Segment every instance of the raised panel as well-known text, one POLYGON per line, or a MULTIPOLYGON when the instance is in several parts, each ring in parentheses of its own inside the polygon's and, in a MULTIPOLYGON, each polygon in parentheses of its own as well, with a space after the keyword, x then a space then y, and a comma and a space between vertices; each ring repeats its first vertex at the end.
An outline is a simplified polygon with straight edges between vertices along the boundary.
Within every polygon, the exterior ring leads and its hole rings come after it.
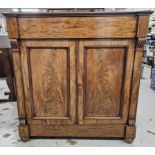
POLYGON ((73 124, 75 120, 75 112, 76 108, 75 99, 75 89, 76 91, 75 82, 75 42, 69 41, 22 41, 21 47, 22 66, 24 85, 26 101, 26 108, 29 124, 40 124, 44 125, 51 124, 73 124))
POLYGON ((95 48, 86 48, 85 51, 84 55, 85 55, 84 59, 85 67, 84 65, 85 74, 84 79, 85 77, 85 84, 84 82, 85 88, 85 116, 92 117, 120 117, 121 97, 121 92, 123 81, 124 81, 123 76, 123 72, 125 65, 126 52, 126 48, 112 47, 114 48, 108 47, 103 47, 97 48, 93 47, 95 48))
POLYGON ((34 106, 34 116, 37 117, 68 117, 69 111, 69 92, 69 87, 68 89, 69 83, 69 68, 67 65, 67 60, 69 64, 69 62, 68 49, 50 48, 30 48, 29 52, 30 56, 30 64, 32 83, 32 91, 34 106))
POLYGON ((78 82, 78 116, 79 124, 126 124, 127 118, 128 118, 129 106, 130 90, 133 65, 134 55, 134 40, 119 41, 113 40, 112 41, 104 40, 97 41, 80 41, 80 47, 79 54, 77 84, 78 82))

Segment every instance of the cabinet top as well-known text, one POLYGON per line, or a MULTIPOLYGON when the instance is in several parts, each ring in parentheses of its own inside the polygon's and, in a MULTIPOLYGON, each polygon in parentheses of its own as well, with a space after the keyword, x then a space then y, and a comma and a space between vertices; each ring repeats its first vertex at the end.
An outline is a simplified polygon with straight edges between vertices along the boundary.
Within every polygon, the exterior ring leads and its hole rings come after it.
POLYGON ((41 13, 1 13, 5 16, 8 17, 51 17, 55 16, 58 17, 56 16, 64 17, 71 16, 69 17, 76 16, 81 16, 79 17, 84 16, 107 16, 128 15, 149 15, 153 13, 154 12, 150 10, 146 10, 144 11, 121 11, 105 12, 57 12, 41 13))

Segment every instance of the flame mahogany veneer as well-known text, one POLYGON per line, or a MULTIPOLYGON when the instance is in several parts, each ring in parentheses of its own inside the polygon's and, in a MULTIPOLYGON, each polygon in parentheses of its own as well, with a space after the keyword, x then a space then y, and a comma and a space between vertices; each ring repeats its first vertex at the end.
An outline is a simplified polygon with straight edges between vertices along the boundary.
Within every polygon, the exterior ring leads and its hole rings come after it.
POLYGON ((136 131, 135 125, 139 86, 143 45, 147 34, 150 11, 142 11, 140 12, 121 12, 97 13, 93 12, 85 13, 50 13, 28 14, 5 14, 7 21, 9 37, 11 41, 14 67, 14 71, 16 82, 18 103, 19 125, 19 136, 25 141, 31 137, 92 137, 123 138, 130 143, 134 140, 136 131))

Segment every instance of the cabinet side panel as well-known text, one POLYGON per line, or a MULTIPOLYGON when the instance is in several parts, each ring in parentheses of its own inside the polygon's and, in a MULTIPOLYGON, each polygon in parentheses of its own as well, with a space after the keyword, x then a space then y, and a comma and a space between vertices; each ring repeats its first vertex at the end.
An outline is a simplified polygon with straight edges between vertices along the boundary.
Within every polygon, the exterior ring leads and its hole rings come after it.
POLYGON ((145 38, 147 34, 148 30, 149 18, 149 16, 144 15, 140 15, 138 19, 137 36, 137 43, 135 51, 134 67, 133 72, 132 83, 131 94, 130 103, 129 118, 129 122, 128 122, 130 126, 134 126, 135 125, 136 117, 136 113, 138 101, 139 88, 141 72, 141 68, 143 52, 143 46, 145 42, 145 38))
POLYGON ((19 118, 24 118, 26 117, 25 110, 24 95, 23 80, 22 76, 21 63, 21 54, 19 49, 16 50, 18 51, 13 51, 14 50, 13 46, 12 49, 13 53, 12 52, 13 60, 13 65, 15 78, 16 86, 17 100, 18 110, 19 118))
POLYGON ((23 81, 22 70, 21 55, 21 51, 19 47, 20 42, 15 39, 11 39, 11 41, 10 39, 11 45, 12 49, 11 47, 13 58, 13 65, 15 78, 16 86, 17 102, 18 109, 19 125, 19 136, 22 138, 26 137, 27 139, 29 136, 29 132, 27 123, 27 119, 26 116, 27 116, 25 104, 25 97, 23 81))
POLYGON ((129 125, 135 125, 136 113, 138 101, 139 88, 140 80, 141 72, 142 56, 143 53, 142 52, 143 49, 141 48, 137 48, 136 50, 134 63, 134 67, 132 81, 132 85, 131 96, 130 103, 129 118, 129 125))

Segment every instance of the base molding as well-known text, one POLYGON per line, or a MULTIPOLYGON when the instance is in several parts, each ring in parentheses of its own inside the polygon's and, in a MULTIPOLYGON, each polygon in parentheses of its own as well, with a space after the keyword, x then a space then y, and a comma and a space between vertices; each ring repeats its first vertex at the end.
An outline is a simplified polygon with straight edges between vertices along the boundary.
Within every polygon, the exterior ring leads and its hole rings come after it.
POLYGON ((39 137, 37 136, 46 137, 97 137, 114 138, 124 138, 125 128, 125 126, 121 125, 120 126, 112 125, 95 125, 97 126, 91 125, 72 125, 54 126, 50 126, 34 125, 30 125, 30 136, 32 136, 39 137))
POLYGON ((135 126, 119 125, 120 126, 112 125, 89 125, 65 125, 61 126, 57 125, 58 126, 40 125, 20 125, 19 128, 19 135, 21 138, 21 140, 25 142, 29 140, 30 137, 66 137, 92 138, 124 138, 125 142, 130 143, 130 144, 134 141, 136 134, 136 128, 135 126))
POLYGON ((59 126, 39 125, 20 125, 19 128, 19 135, 21 138, 21 140, 25 142, 28 141, 30 137, 66 137, 92 138, 123 138, 125 141, 126 142, 131 144, 134 141, 136 133, 136 128, 135 126, 117 125, 95 125, 97 126, 89 125, 67 125, 59 126))

